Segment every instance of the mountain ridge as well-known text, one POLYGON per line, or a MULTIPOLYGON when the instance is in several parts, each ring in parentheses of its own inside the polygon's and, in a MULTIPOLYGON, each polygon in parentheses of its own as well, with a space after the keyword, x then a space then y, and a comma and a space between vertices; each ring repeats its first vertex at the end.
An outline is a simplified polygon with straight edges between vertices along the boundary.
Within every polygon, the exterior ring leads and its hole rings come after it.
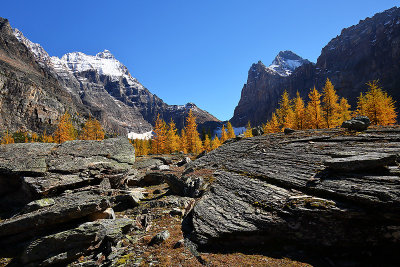
POLYGON ((131 75, 127 67, 117 60, 111 52, 107 49, 93 56, 78 52, 67 53, 60 58, 49 55, 39 43, 34 43, 27 38, 17 28, 12 31, 19 41, 29 48, 39 64, 53 74, 66 90, 77 98, 92 111, 93 115, 98 118, 107 129, 116 132, 132 133, 131 136, 137 136, 136 134, 147 134, 152 128, 158 113, 165 121, 174 120, 178 128, 183 128, 186 116, 191 108, 198 119, 198 123, 201 125, 210 121, 219 122, 217 118, 193 104, 179 105, 169 105, 142 85, 138 80, 131 75))
POLYGON ((400 91, 396 89, 400 87, 400 50, 399 46, 400 40, 400 8, 395 7, 377 14, 372 17, 361 20, 358 24, 343 29, 340 35, 332 39, 321 51, 316 63, 306 62, 297 68, 287 77, 275 75, 254 64, 250 68, 247 81, 242 90, 240 99, 233 116, 230 120, 233 125, 238 127, 246 125, 249 120, 252 125, 259 125, 266 122, 277 107, 280 98, 284 90, 288 91, 290 97, 294 97, 297 90, 305 100, 311 87, 315 87, 320 90, 328 77, 331 80, 339 96, 347 98, 354 110, 360 92, 365 92, 367 88, 365 84, 369 81, 379 79, 381 87, 398 102, 400 101, 400 91), (253 74, 254 68, 258 70, 258 75, 253 74))

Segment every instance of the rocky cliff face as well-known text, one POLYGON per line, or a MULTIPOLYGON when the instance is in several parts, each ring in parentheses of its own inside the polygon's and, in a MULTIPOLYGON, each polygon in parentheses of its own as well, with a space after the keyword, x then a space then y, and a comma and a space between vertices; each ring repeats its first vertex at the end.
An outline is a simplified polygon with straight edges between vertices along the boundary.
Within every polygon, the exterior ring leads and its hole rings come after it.
MULTIPOLYGON (((315 65, 311 63, 302 61, 301 65, 290 72, 271 72, 271 67, 280 61, 275 59, 272 65, 268 69, 260 62, 252 66, 249 71, 248 82, 243 86, 241 98, 231 121, 235 126, 243 126, 249 121, 254 125, 265 123, 277 106, 280 97, 285 88, 293 98, 297 90, 306 98, 310 88, 315 85, 318 89, 322 88, 326 79, 331 79, 339 95, 348 98, 350 104, 354 107, 359 94, 367 89, 365 83, 372 80, 379 79, 381 85, 398 103, 400 99, 400 93, 398 89, 400 85, 400 68, 398 63, 400 59, 400 8, 393 8, 362 21, 358 24, 342 30, 341 34, 329 42, 323 49, 315 65)), ((288 65, 280 64, 278 70, 288 65)))
POLYGON ((80 101, 64 90, 55 77, 40 65, 30 51, 24 44, 20 43, 14 35, 8 20, 0 18, 0 128, 14 131, 20 129, 28 129, 36 131, 41 131, 44 129, 51 129, 52 124, 67 110, 73 113, 88 114, 88 110, 80 101))
POLYGON ((89 55, 79 52, 68 53, 60 58, 56 57, 50 57, 44 49, 38 44, 33 43, 28 39, 19 31, 15 28, 14 35, 31 50, 37 62, 54 75, 57 79, 68 92, 80 100, 86 106, 90 108, 94 116, 100 119, 107 129, 114 131, 121 132, 145 133, 151 131, 152 127, 158 114, 166 121, 173 119, 176 123, 178 128, 182 128, 184 124, 184 119, 190 108, 198 118, 198 123, 202 124, 209 121, 219 121, 215 117, 191 103, 184 105, 169 105, 148 90, 136 79, 132 77, 127 68, 112 55, 110 51, 105 50, 94 56, 89 55))
POLYGON ((297 55, 290 51, 283 51, 278 54, 270 66, 266 67, 260 60, 257 64, 252 65, 248 73, 248 78, 247 82, 243 87, 240 100, 238 105, 235 109, 233 118, 231 120, 232 124, 236 126, 245 126, 249 120, 252 125, 258 125, 266 121, 276 107, 278 99, 289 82, 292 76, 298 76, 298 69, 302 69, 305 73, 309 68, 313 68, 313 64, 307 60, 303 59, 297 55))

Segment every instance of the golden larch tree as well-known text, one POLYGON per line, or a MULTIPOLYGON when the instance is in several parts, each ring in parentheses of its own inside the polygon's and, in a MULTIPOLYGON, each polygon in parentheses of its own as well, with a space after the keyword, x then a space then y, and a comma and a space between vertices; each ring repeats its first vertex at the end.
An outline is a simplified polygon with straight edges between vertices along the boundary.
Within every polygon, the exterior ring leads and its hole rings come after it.
POLYGON ((339 99, 338 95, 337 95, 333 85, 329 79, 327 78, 325 85, 322 90, 322 105, 323 119, 324 123, 327 128, 331 128, 337 126, 339 123, 339 105, 338 101, 339 99))
POLYGON ((293 128, 298 129, 300 130, 305 128, 305 120, 306 120, 305 116, 306 110, 304 101, 300 95, 300 94, 297 90, 296 97, 294 100, 294 121, 293 128))
POLYGON ((277 118, 280 125, 280 128, 292 128, 294 123, 294 114, 291 101, 289 97, 289 93, 285 90, 281 97, 281 99, 279 102, 279 106, 277 110, 276 111, 277 118))
POLYGON ((179 149, 179 137, 177 133, 177 130, 175 122, 171 119, 170 123, 168 124, 167 139, 167 152, 170 153, 177 152, 179 149))
POLYGON ((31 141, 32 143, 37 142, 38 142, 39 138, 38 134, 34 132, 34 133, 31 134, 31 141))
POLYGON ((63 116, 61 117, 56 130, 53 135, 53 140, 57 143, 62 143, 66 141, 75 140, 76 138, 76 131, 72 123, 71 118, 71 117, 68 112, 65 112, 63 116))
POLYGON ((219 147, 220 145, 221 147, 221 143, 217 135, 214 135, 216 136, 212 139, 211 144, 211 149, 213 150, 219 147))
POLYGON ((369 117, 372 124, 377 125, 388 125, 396 123, 397 114, 395 108, 395 101, 378 85, 378 81, 377 80, 367 83, 369 90, 365 94, 365 96, 360 95, 357 111, 360 111, 361 115, 365 115, 369 117))
POLYGON ((211 141, 208 135, 206 133, 205 137, 205 140, 203 142, 203 146, 204 150, 208 151, 207 152, 211 151, 212 147, 211 149, 211 141))
POLYGON ((246 127, 246 131, 244 133, 244 137, 246 137, 244 138, 253 137, 251 125, 249 120, 248 123, 246 127))
POLYGON ((235 138, 236 136, 234 132, 234 130, 232 125, 228 120, 227 127, 227 133, 228 139, 235 138))
POLYGON ((44 130, 44 131, 40 138, 41 140, 41 142, 46 143, 53 143, 54 141, 53 137, 51 135, 47 135, 46 130, 44 130))
POLYGON ((358 115, 367 116, 367 112, 366 108, 367 104, 366 102, 367 102, 366 96, 361 92, 359 97, 358 98, 357 104, 357 108, 355 112, 358 115))
POLYGON ((343 97, 342 97, 339 104, 339 124, 340 124, 347 120, 351 119, 351 113, 350 109, 351 107, 348 103, 347 99, 343 97))
POLYGON ((2 138, 0 142, 2 144, 11 144, 15 142, 14 137, 13 139, 12 135, 10 135, 8 130, 6 130, 6 131, 2 138))
POLYGON ((187 152, 188 154, 188 146, 187 137, 186 133, 184 129, 183 130, 182 128, 180 137, 179 142, 179 147, 182 152, 186 154, 187 152))
POLYGON ((223 143, 228 139, 228 134, 226 130, 225 125, 223 125, 221 131, 221 135, 220 142, 223 143))
POLYGON ((321 110, 321 102, 320 97, 321 99, 321 94, 319 93, 315 87, 311 89, 308 95, 309 99, 306 110, 306 116, 307 120, 308 128, 315 129, 319 129, 322 127, 323 119, 322 121, 321 110))
POLYGON ((188 147, 188 152, 193 153, 197 153, 195 152, 199 149, 198 147, 199 145, 198 140, 200 139, 199 134, 197 130, 197 127, 196 118, 193 113, 191 109, 188 115, 186 118, 186 124, 185 129, 188 147))
POLYGON ((155 154, 161 154, 166 153, 167 149, 167 128, 166 124, 164 120, 160 118, 160 114, 158 114, 157 117, 153 131, 154 133, 152 141, 152 153, 155 154))
POLYGON ((264 132, 267 133, 277 133, 281 131, 277 117, 275 113, 273 113, 271 118, 272 119, 268 121, 263 128, 264 132))
POLYGON ((193 153, 197 154, 201 153, 204 149, 203 147, 203 143, 199 135, 196 137, 195 144, 195 148, 193 152, 193 153))
POLYGON ((83 127, 79 138, 82 140, 103 140, 105 135, 104 131, 99 121, 95 119, 89 118, 85 123, 83 127))

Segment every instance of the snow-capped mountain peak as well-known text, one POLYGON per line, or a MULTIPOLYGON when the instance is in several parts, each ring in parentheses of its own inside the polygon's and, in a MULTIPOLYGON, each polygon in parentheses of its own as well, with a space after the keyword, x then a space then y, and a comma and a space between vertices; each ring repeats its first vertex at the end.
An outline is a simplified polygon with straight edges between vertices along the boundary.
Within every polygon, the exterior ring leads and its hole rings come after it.
POLYGON ((97 54, 96 53, 96 57, 107 59, 115 59, 114 55, 112 54, 111 53, 109 50, 105 49, 104 51, 97 54))
POLYGON ((36 43, 35 43, 31 41, 23 35, 23 33, 16 28, 14 28, 13 31, 14 36, 18 39, 18 41, 24 44, 27 48, 31 50, 34 55, 36 60, 42 67, 46 65, 46 64, 50 62, 50 57, 48 54, 40 44, 36 43))
POLYGON ((63 61, 73 73, 80 72, 91 70, 95 70, 101 75, 107 75, 115 78, 123 76, 130 76, 128 71, 126 67, 113 56, 110 51, 106 50, 99 53, 94 56, 85 54, 81 52, 76 52, 68 53, 61 57, 61 61, 63 61))
POLYGON ((310 62, 307 60, 302 58, 296 54, 291 51, 285 50, 287 51, 280 51, 271 64, 267 69, 271 71, 275 72, 281 76, 288 76, 297 68, 305 63, 306 63, 310 62))

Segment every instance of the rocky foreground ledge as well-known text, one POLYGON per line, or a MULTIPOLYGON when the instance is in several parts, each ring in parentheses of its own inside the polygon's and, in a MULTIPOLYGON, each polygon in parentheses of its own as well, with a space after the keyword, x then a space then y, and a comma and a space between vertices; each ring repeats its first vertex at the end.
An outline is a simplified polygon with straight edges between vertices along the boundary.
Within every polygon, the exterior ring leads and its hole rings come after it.
MULTIPOLYGON (((130 173, 135 160, 134 149, 127 139, 121 138, 101 141, 73 141, 64 143, 60 145, 40 143, 14 144, 0 146, 0 217, 5 220, 0 221, 0 257, 15 258, 11 264, 27 266, 48 265, 62 265, 72 261, 83 255, 100 248, 103 253, 111 253, 110 248, 115 245, 125 234, 134 228, 133 220, 124 218, 115 218, 112 207, 119 203, 112 196, 122 184, 125 177, 130 173)), ((129 198, 119 198, 120 202, 129 202, 129 198)))
POLYGON ((238 140, 231 140, 219 148, 192 161, 184 155, 156 155, 135 159, 133 147, 127 139, 119 138, 100 141, 73 141, 62 144, 13 144, 0 147, 0 257, 9 258, 9 266, 65 266, 116 266, 148 264, 175 266, 223 265, 231 264, 306 266, 293 260, 319 265, 346 265, 353 266, 384 262, 395 266, 399 259, 400 237, 400 169, 398 164, 400 151, 400 128, 383 128, 359 133, 342 130, 296 131, 289 134, 273 134, 238 140))
POLYGON ((364 133, 350 133, 338 129, 330 130, 296 132, 290 135, 274 134, 246 139, 223 146, 191 163, 186 172, 211 173, 209 189, 197 203, 190 215, 184 220, 183 227, 184 235, 201 249, 211 251, 223 250, 244 251, 250 247, 274 251, 292 247, 296 251, 307 251, 319 256, 335 259, 337 255, 345 254, 352 259, 359 257, 366 261, 378 255, 386 255, 381 260, 393 259, 398 262, 400 243, 400 169, 398 164, 400 151, 400 129, 370 130, 364 133))

